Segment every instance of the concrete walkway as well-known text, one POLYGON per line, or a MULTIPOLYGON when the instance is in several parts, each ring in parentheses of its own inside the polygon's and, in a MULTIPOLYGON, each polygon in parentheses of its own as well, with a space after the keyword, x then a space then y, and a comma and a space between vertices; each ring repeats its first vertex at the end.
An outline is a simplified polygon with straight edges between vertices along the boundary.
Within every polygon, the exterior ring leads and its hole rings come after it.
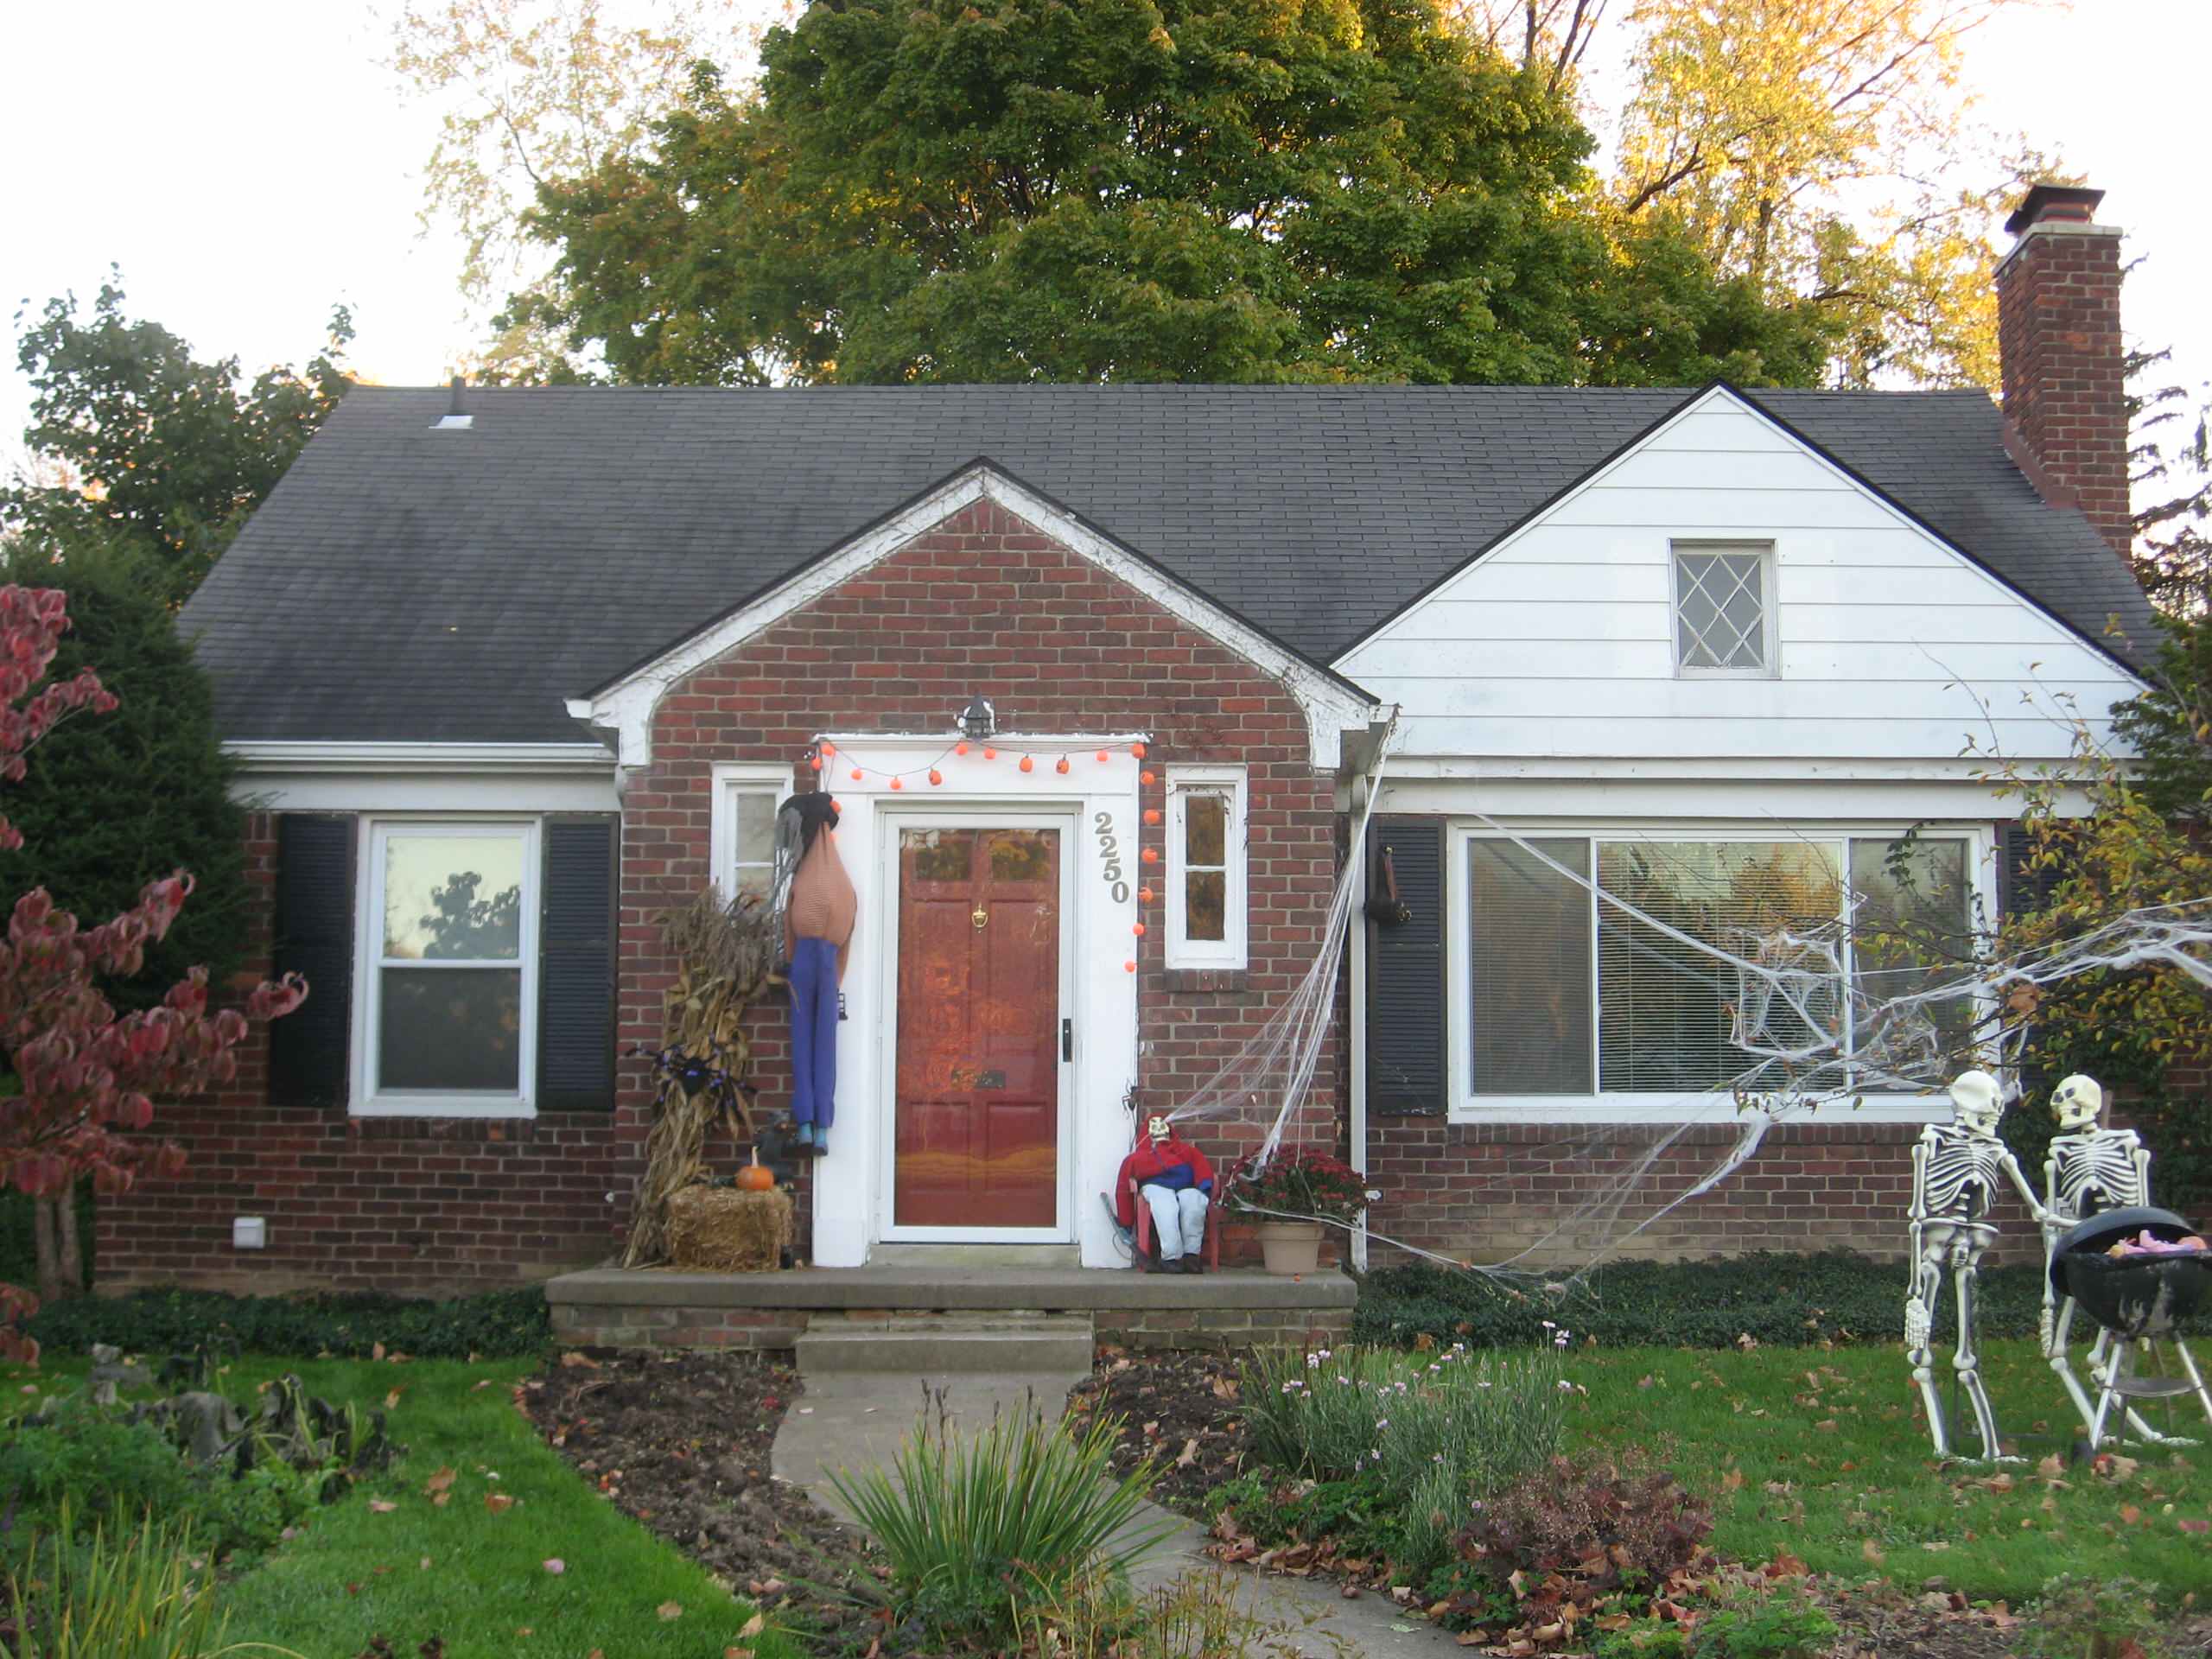
MULTIPOLYGON (((804 1486, 817 1503, 849 1522, 853 1518, 828 1482, 830 1471, 889 1463, 923 1411, 929 1390, 943 1389, 946 1411, 956 1422, 969 1427, 988 1422, 993 1413, 1024 1410, 1031 1399, 1057 1419, 1069 1392, 1087 1372, 1015 1376, 950 1375, 928 1378, 846 1373, 812 1375, 778 1432, 770 1454, 775 1477, 804 1486)), ((1240 1567, 1228 1569, 1242 1584, 1243 1605, 1268 1624, 1289 1627, 1267 1651, 1325 1659, 1407 1659, 1465 1651, 1446 1632, 1411 1617, 1371 1592, 1345 1601, 1334 1582, 1261 1574, 1240 1567)), ((1131 1574, 1140 1592, 1171 1582, 1185 1573, 1224 1570, 1202 1553, 1206 1535, 1202 1529, 1148 1503, 1136 1525, 1170 1524, 1175 1530, 1131 1574)))

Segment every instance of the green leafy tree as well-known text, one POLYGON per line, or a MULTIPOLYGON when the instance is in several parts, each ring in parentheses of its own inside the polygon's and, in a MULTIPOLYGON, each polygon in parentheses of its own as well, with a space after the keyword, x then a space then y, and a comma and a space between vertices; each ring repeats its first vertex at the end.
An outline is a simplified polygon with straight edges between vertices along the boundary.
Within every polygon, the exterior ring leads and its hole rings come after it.
MULTIPOLYGON (((40 740, 38 763, 9 787, 9 818, 22 834, 21 845, 0 851, 0 892, 47 891, 59 906, 79 915, 110 916, 131 910, 146 885, 182 865, 194 873, 193 897, 162 935, 146 941, 137 972, 101 980, 108 1002, 128 1014, 161 1007, 170 988, 204 967, 213 985, 223 988, 243 963, 251 895, 245 868, 244 810, 230 798, 236 764, 219 749, 210 685, 140 565, 144 556, 114 535, 103 541, 81 534, 62 547, 44 537, 21 538, 10 549, 0 582, 65 594, 69 627, 57 638, 52 674, 65 682, 92 671, 120 705, 98 719, 63 721, 40 740)), ((83 1185, 74 1192, 27 1201, 37 1207, 40 1294, 50 1299, 83 1290, 83 1185)), ((0 1093, 13 1094, 14 1076, 0 1079, 0 1093)))
MULTIPOLYGON (((2078 722, 2072 762, 2044 772, 2004 765, 1994 772, 2003 791, 2017 798, 2028 849, 2021 885, 2037 898, 2006 917, 1992 949, 1995 960, 2030 959, 2081 941, 2130 916, 2160 911, 2202 922, 2212 888, 2212 838, 2206 836, 2212 734, 2212 626, 2202 614, 2169 620, 2170 639, 2149 690, 2113 710, 2114 727, 2138 755, 2126 760, 2097 743, 2086 722, 2078 722)), ((2069 1072, 2086 1071, 2122 1098, 2125 1115, 2141 1128, 2159 1160, 2159 1192, 2169 1204, 2212 1193, 2212 1103, 2206 1098, 2204 1069, 2212 1063, 2212 997, 2194 977, 2169 961, 2096 969, 2043 986, 2018 985, 1994 1018, 2024 1034, 2023 1055, 2031 1085, 2047 1086, 2069 1072)), ((2055 1124, 2039 1097, 2008 1120, 2008 1135, 2036 1160, 2055 1124)))
POLYGON ((0 493, 0 529, 47 538, 119 540, 145 555, 140 565, 162 596, 175 605, 188 597, 352 383, 341 363, 353 326, 343 306, 334 311, 327 346, 302 370, 275 366, 245 383, 236 356, 201 363, 183 340, 156 322, 127 317, 119 273, 112 273, 85 317, 73 293, 49 301, 29 322, 20 312, 17 363, 33 387, 32 419, 22 437, 35 463, 31 474, 0 493))
MULTIPOLYGON (((2170 613, 2200 617, 2212 592, 2212 544, 2204 531, 2212 516, 2212 389, 2162 383, 2171 350, 2132 353, 2127 365, 2134 539, 2131 553, 2135 573, 2152 601, 2170 613)), ((2200 655, 2194 683, 2205 683, 2200 655)), ((2205 649, 2200 639, 2183 652, 2205 649)))
POLYGON ((734 97, 703 67, 645 153, 619 153, 581 176, 543 183, 531 228, 558 250, 556 283, 518 301, 505 326, 552 330, 632 383, 1349 379, 1682 385, 1720 374, 1754 383, 1809 381, 1828 353, 1833 329, 1819 308, 1769 306, 1751 282, 1725 280, 1664 220, 1613 232, 1584 162, 1593 143, 1552 82, 1446 24, 1433 0, 1333 0, 1301 6, 1006 0, 985 11, 955 0, 852 0, 814 6, 763 40, 759 89, 734 97))

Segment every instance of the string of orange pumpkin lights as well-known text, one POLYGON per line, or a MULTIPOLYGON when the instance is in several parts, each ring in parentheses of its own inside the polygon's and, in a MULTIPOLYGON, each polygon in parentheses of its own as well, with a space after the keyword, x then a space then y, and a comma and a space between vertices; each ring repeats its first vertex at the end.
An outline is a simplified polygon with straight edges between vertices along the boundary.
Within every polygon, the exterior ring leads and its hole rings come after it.
MULTIPOLYGON (((845 757, 849 781, 859 783, 871 777, 886 779, 891 791, 903 791, 907 778, 925 776, 931 787, 944 785, 942 764, 948 757, 966 757, 980 749, 982 760, 995 763, 1002 754, 1015 757, 1018 772, 1033 773, 1039 758, 1056 754, 1053 772, 1063 777, 1073 772, 1073 751, 1021 750, 964 738, 953 741, 928 762, 897 772, 852 763, 851 756, 845 757)), ((812 772, 827 778, 840 753, 835 743, 825 740, 815 745, 805 758, 812 772)), ((1157 894, 1149 884, 1138 887, 1135 895, 1141 906, 1154 903, 1157 894)), ((1141 763, 1147 756, 1147 745, 1138 740, 1125 746, 1128 753, 1141 763)), ((1159 849, 1145 845, 1140 851, 1140 861, 1147 866, 1159 862, 1159 849)), ((1158 826, 1163 817, 1159 809, 1147 807, 1141 814, 1146 826, 1158 826)), ((1095 750, 1095 760, 1100 764, 1110 763, 1117 745, 1095 750)), ((1140 772, 1140 786, 1149 789, 1156 783, 1156 774, 1147 767, 1140 772)), ((1141 939, 1147 934, 1147 925, 1141 918, 1132 925, 1132 936, 1141 939)), ((1134 974, 1138 964, 1131 958, 1123 962, 1124 971, 1134 974)), ((834 810, 839 806, 833 793, 830 803, 834 810)))

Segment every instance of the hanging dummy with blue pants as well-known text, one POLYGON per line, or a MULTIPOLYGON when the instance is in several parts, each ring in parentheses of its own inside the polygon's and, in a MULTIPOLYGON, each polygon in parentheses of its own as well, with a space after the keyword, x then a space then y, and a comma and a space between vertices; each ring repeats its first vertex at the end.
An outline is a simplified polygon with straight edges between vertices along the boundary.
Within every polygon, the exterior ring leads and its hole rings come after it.
POLYGON ((839 816, 826 792, 817 791, 793 796, 779 809, 776 836, 784 942, 791 998, 791 1115, 795 1130, 791 1150, 804 1157, 824 1152, 835 1115, 837 1025, 842 1014, 840 989, 856 918, 857 895, 838 855, 834 832, 839 816))

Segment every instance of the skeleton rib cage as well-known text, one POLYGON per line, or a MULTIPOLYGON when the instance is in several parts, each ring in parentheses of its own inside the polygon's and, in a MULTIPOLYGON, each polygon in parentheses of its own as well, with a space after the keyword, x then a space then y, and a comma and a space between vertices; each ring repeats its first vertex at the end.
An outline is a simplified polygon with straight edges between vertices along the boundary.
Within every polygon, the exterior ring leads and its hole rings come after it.
POLYGON ((2050 1143, 2050 1155, 2055 1166, 2054 1208, 2069 1219, 2080 1220, 2096 1211, 2149 1205, 2150 1196, 2139 1155, 2140 1141, 2133 1130, 2096 1130, 2083 1135, 2056 1136, 2050 1143))
POLYGON ((2009 1154, 2004 1142, 1994 1138, 1941 1125, 1932 1126, 1923 1134, 1927 1152, 1921 1204, 1917 1213, 1921 1219, 1968 1223, 1980 1222, 1993 1206, 2009 1154))

